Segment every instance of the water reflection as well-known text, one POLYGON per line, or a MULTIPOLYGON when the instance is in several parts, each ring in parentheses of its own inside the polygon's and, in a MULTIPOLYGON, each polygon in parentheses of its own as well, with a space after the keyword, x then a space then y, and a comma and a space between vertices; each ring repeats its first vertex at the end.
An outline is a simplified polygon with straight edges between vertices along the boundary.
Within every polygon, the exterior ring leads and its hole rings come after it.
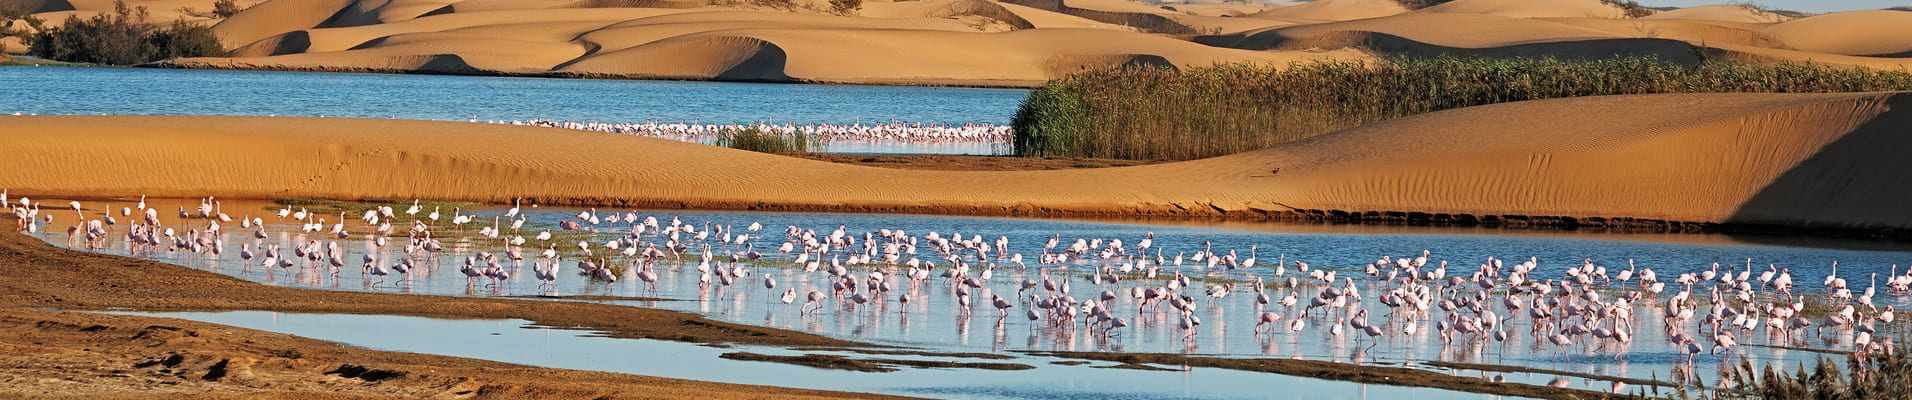
MULTIPOLYGON (((805 314, 802 294, 835 292, 828 271, 843 253, 833 253, 815 273, 773 251, 757 262, 731 262, 723 245, 713 243, 711 269, 744 271, 734 284, 704 283, 698 252, 655 263, 655 287, 635 277, 635 268, 624 268, 615 283, 580 275, 574 260, 583 256, 574 243, 582 241, 600 253, 610 250, 596 244, 629 233, 629 224, 598 225, 603 232, 563 231, 551 226, 586 209, 527 208, 528 228, 491 238, 469 232, 444 234, 445 251, 426 261, 402 285, 383 284, 354 266, 328 267, 322 262, 270 269, 225 256, 178 251, 142 250, 139 255, 270 284, 332 289, 485 296, 541 294, 617 296, 604 302, 694 312, 722 320, 800 330, 859 341, 965 351, 1100 351, 1199 354, 1226 357, 1272 357, 1386 364, 1438 361, 1518 366, 1640 378, 1669 376, 1675 366, 1691 366, 1692 375, 1710 377, 1742 357, 1756 364, 1811 362, 1827 354, 1743 345, 1734 353, 1689 355, 1665 338, 1668 328, 1696 336, 1704 306, 1690 320, 1669 322, 1665 305, 1679 286, 1633 303, 1635 338, 1628 344, 1599 343, 1584 335, 1568 346, 1550 345, 1533 319, 1510 312, 1504 342, 1485 337, 1486 332, 1441 335, 1437 328, 1466 311, 1403 315, 1373 299, 1391 290, 1360 270, 1384 254, 1405 258, 1431 249, 1433 263, 1450 262, 1451 271, 1469 271, 1489 258, 1536 261, 1535 278, 1557 279, 1589 260, 1617 272, 1629 261, 1662 272, 1662 282, 1721 263, 1723 272, 1751 265, 1790 268, 1801 282, 1830 273, 1831 261, 1838 260, 1844 277, 1897 272, 1909 253, 1694 242, 1636 241, 1634 236, 1547 234, 1447 234, 1428 228, 1364 228, 1340 226, 1290 230, 1249 229, 1260 224, 1131 223, 1099 221, 889 215, 657 211, 620 211, 667 221, 677 218, 699 228, 761 224, 768 228, 747 247, 767 250, 784 241, 778 227, 795 226, 827 233, 842 226, 862 244, 868 231, 901 229, 919 240, 930 232, 1008 239, 1009 251, 1035 260, 1049 238, 1138 240, 1153 232, 1154 254, 1137 258, 1094 258, 1051 267, 1015 265, 1002 259, 962 258, 975 269, 993 268, 994 277, 970 290, 956 280, 932 276, 917 285, 900 278, 902 266, 845 265, 846 272, 865 278, 874 270, 888 270, 894 292, 868 291, 866 304, 847 300, 848 294, 828 296, 805 314), (472 283, 457 271, 463 259, 480 251, 499 252, 502 241, 548 229, 566 236, 526 245, 528 254, 551 248, 565 255, 552 285, 525 278, 553 263, 537 257, 497 262, 518 279, 472 283), (1105 307, 1128 325, 1110 329, 1095 329, 1080 311, 1065 324, 1047 316, 1032 322, 1025 313, 1036 306, 1029 295, 1069 295, 1079 300, 1099 300, 1103 291, 1113 293, 1105 307), (1298 272, 1297 260, 1338 275, 1335 288, 1350 284, 1369 300, 1303 312, 1325 285, 1298 272), (1157 288, 1176 275, 1190 276, 1185 313, 1157 302, 1146 307, 1129 295, 1139 288, 1157 288), (1170 261, 1209 249, 1247 256, 1258 251, 1262 264, 1238 271, 1170 261), (1387 328, 1375 338, 1347 327, 1346 317, 1363 310, 1387 328), (1022 281, 1041 281, 1045 276, 1074 291, 1022 290, 1022 281), (1299 297, 1301 305, 1256 304, 1254 279, 1271 299, 1299 297), (1261 311, 1284 316, 1270 333, 1253 331, 1261 311), (1237 284, 1233 294, 1211 298, 1203 289, 1225 283, 1237 284), (1007 313, 997 311, 988 300, 997 295, 1013 300, 1007 313), (959 289, 970 292, 972 308, 960 308, 959 289), (679 301, 614 300, 634 296, 660 297, 679 301), (785 290, 800 294, 791 305, 778 299, 785 290), (1201 323, 1183 328, 1184 314, 1201 323), (778 283, 772 289, 760 284, 766 276, 778 283)), ((266 239, 229 229, 219 235, 226 245, 262 246, 335 241, 328 232, 301 232, 289 221, 269 218, 266 239)), ((1740 331, 1739 342, 1851 350, 1855 337, 1849 328, 1794 343, 1762 329, 1740 331)), ((401 248, 368 246, 360 233, 340 242, 346 261, 369 255, 385 264, 409 257, 401 248)), ((231 201, 232 209, 264 215, 280 207, 231 201)), ((1882 292, 1874 301, 1881 305, 1906 305, 1907 295, 1882 292)), ((1641 291, 1636 284, 1625 289, 1602 289, 1607 299, 1641 291)), ((153 200, 158 209, 190 206, 191 201, 153 200)), ((633 265, 626 257, 597 255, 609 265, 633 265)), ((927 247, 915 255, 949 270, 927 247)), ((1691 295, 1695 302, 1713 298, 1701 284, 1691 295)), ((204 228, 203 219, 173 225, 181 230, 204 228)), ((502 208, 477 207, 479 218, 501 214, 502 208)), ((1824 291, 1814 282, 1800 284, 1800 292, 1824 291)), ((103 251, 127 255, 123 242, 103 251)), ((662 246, 664 239, 651 234, 643 242, 662 246)), ((45 234, 47 240, 63 244, 65 235, 45 234)), ((1761 302, 1773 302, 1770 292, 1761 294, 1761 302)))

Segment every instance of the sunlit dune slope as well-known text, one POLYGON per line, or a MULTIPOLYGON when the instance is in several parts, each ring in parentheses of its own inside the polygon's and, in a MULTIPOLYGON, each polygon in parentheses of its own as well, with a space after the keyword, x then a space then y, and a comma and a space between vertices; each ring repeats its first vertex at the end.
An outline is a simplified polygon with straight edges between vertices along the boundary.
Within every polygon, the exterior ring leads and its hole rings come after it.
POLYGON ((1640 19, 1673 19, 1717 21, 1751 23, 1770 23, 1781 22, 1791 19, 1785 16, 1761 10, 1755 7, 1739 5, 1722 4, 1690 7, 1661 12, 1640 19))
POLYGON ((1875 228, 1912 228, 1912 212, 1899 204, 1912 188, 1912 160, 1897 154, 1912 143, 1912 93, 1865 94, 1688 94, 1574 98, 1474 107, 1394 120, 1258 151, 1202 160, 1131 167, 1056 171, 974 172, 896 170, 828 163, 656 139, 553 129, 449 122, 267 117, 0 116, 13 150, 0 161, 0 186, 25 194, 442 199, 501 202, 521 195, 549 202, 636 206, 994 214, 1294 215, 1328 211, 1617 218, 1875 228))

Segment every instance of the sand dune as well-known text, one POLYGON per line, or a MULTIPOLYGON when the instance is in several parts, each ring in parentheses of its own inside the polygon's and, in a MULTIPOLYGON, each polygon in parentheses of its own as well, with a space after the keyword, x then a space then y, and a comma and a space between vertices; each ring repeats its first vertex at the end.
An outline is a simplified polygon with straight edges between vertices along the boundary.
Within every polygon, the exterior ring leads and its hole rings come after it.
POLYGON ((71 3, 65 0, 0 0, 0 8, 10 9, 32 14, 60 11, 67 11, 74 10, 75 6, 71 3))
MULTIPOLYGON (((271 0, 218 23, 213 29, 231 51, 228 57, 162 61, 165 67, 381 72, 424 72, 572 77, 742 80, 748 81, 1027 86, 1085 68, 1113 68, 1127 65, 1198 66, 1218 62, 1286 62, 1296 60, 1449 55, 1483 57, 1542 56, 1585 59, 1649 55, 1680 62, 1698 62, 1698 55, 1758 62, 1800 61, 1894 69, 1912 65, 1912 38, 1896 28, 1912 25, 1912 13, 1884 10, 1841 12, 1795 19, 1745 6, 1723 5, 1684 8, 1633 19, 1623 9, 1600 0, 1457 0, 1413 11, 1392 0, 1321 0, 1297 3, 1200 0, 1158 4, 1129 0, 949 0, 871 1, 844 16, 828 11, 828 0, 793 0, 789 8, 770 0, 271 0)), ((0 0, 0 4, 31 8, 46 18, 96 13, 112 4, 105 0, 0 0)), ((210 10, 211 0, 133 0, 161 12, 188 5, 210 10)))
POLYGON ((1322 21, 1342 21, 1389 16, 1409 12, 1397 2, 1392 0, 1317 0, 1291 6, 1274 9, 1252 15, 1250 17, 1322 21))
POLYGON ((1676 40, 1690 44, 1714 47, 1725 45, 1746 46, 1764 48, 1777 48, 1785 45, 1760 31, 1768 25, 1766 24, 1696 19, 1599 19, 1577 18, 1549 18, 1542 21, 1597 30, 1623 37, 1666 39, 1676 40))
POLYGON ((1774 25, 1762 31, 1794 50, 1809 52, 1854 56, 1912 57, 1912 35, 1908 35, 1908 28, 1912 28, 1912 13, 1886 10, 1868 10, 1833 13, 1813 16, 1774 25))
POLYGON ((214 26, 213 31, 227 47, 237 47, 246 45, 281 34, 317 27, 345 8, 354 4, 356 0, 272 0, 253 7, 214 26))
POLYGON ((0 116, 15 147, 0 163, 0 185, 18 193, 92 196, 402 198, 416 197, 501 202, 520 195, 548 202, 654 207, 736 208, 1036 215, 1057 214, 1232 215, 1243 217, 1339 212, 1387 212, 1485 216, 1499 215, 1614 218, 1858 228, 1912 228, 1912 212, 1899 205, 1912 161, 1895 153, 1912 141, 1900 133, 1912 124, 1912 93, 1865 94, 1696 94, 1593 97, 1514 103, 1447 111, 1385 122, 1254 152, 1186 162, 1088 170, 996 172, 909 171, 836 164, 669 141, 580 131, 449 122, 265 117, 0 116), (912 181, 906 188, 870 183, 912 181))
POLYGON ((601 9, 558 8, 463 12, 351 27, 301 29, 273 35, 234 50, 232 58, 173 60, 169 65, 196 67, 386 72, 426 72, 666 79, 710 79, 745 81, 1026 86, 1086 68, 1111 68, 1125 65, 1204 66, 1220 62, 1254 61, 1281 64, 1308 59, 1350 59, 1366 57, 1353 50, 1332 52, 1263 52, 1216 48, 1171 38, 1112 29, 1040 28, 1022 15, 1038 16, 1044 26, 1095 25, 1100 23, 1065 15, 974 0, 878 7, 889 19, 719 8, 681 9, 635 8, 601 9), (1008 23, 1007 32, 977 31, 977 21, 1008 23))
POLYGON ((1670 19, 1716 21, 1751 23, 1771 23, 1782 22, 1792 19, 1785 16, 1761 10, 1755 7, 1740 5, 1706 5, 1661 12, 1640 19, 1670 19))
POLYGON ((1609 18, 1614 19, 1625 18, 1626 14, 1624 10, 1616 6, 1597 0, 1456 0, 1415 11, 1419 13, 1449 13, 1489 15, 1524 18, 1551 17, 1593 18, 1609 18))
POLYGON ((1128 32, 1136 31, 1131 27, 1103 22, 1011 3, 998 3, 1006 10, 1029 22, 1034 28, 1079 28, 1112 30, 1128 32))
MULTIPOLYGON (((227 57, 169 60, 157 64, 165 67, 367 72, 416 72, 569 77, 1000 86, 1028 86, 1086 68, 1113 68, 1130 65, 1201 66, 1217 62, 1253 62, 1447 55, 1486 57, 1547 56, 1584 59, 1649 55, 1684 62, 1697 61, 1696 53, 1756 62, 1801 61, 1884 68, 1904 67, 1912 54, 1912 40, 1889 28, 1912 24, 1912 13, 1881 11, 1835 13, 1796 20, 1742 6, 1697 6, 1633 20, 1620 8, 1599 0, 1457 0, 1413 11, 1392 0, 1325 0, 1298 2, 1187 1, 1159 4, 1130 0, 950 0, 870 1, 847 15, 833 15, 826 0, 793 0, 794 8, 777 6, 775 0, 270 0, 224 21, 206 19, 230 51, 227 57)), ((108 0, 0 0, 0 4, 32 8, 46 18, 98 13, 108 0)), ((181 4, 210 10, 211 0, 133 0, 174 19, 181 4)))
POLYGON ((1464 48, 1486 48, 1544 42, 1561 42, 1619 38, 1623 36, 1597 30, 1557 23, 1529 19, 1469 14, 1429 13, 1412 13, 1393 16, 1338 22, 1301 25, 1246 32, 1232 43, 1216 43, 1228 47, 1248 49, 1334 48, 1347 45, 1327 43, 1344 43, 1348 37, 1372 33, 1384 34, 1431 45, 1464 48))

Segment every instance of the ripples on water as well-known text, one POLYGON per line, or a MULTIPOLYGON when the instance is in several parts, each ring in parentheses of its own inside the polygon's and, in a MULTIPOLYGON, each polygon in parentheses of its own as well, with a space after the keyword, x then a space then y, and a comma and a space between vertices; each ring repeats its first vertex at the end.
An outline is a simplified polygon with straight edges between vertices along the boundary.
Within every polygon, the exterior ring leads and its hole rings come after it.
MULTIPOLYGON (((437 229, 447 249, 406 284, 393 286, 398 277, 366 277, 357 266, 361 254, 372 253, 385 265, 405 256, 401 239, 382 249, 371 249, 363 222, 348 222, 345 265, 335 277, 321 263, 284 269, 244 265, 237 258, 239 244, 292 246, 309 240, 332 241, 330 233, 301 234, 290 220, 271 217, 275 204, 226 202, 229 215, 266 215, 268 238, 260 241, 238 226, 226 226, 223 257, 162 250, 142 255, 274 285, 346 290, 486 296, 543 294, 569 295, 654 296, 682 301, 616 301, 612 303, 694 312, 726 321, 813 332, 852 340, 957 351, 1053 350, 1180 353, 1234 357, 1298 358, 1363 363, 1397 363, 1435 360, 1524 366, 1612 376, 1665 379, 1688 358, 1661 335, 1664 299, 1681 288, 1670 281, 1679 273, 1744 264, 1749 257, 1762 272, 1768 264, 1791 269, 1801 293, 1824 293, 1819 283, 1835 259, 1856 292, 1865 290, 1873 273, 1886 275, 1912 256, 1896 244, 1854 243, 1859 250, 1743 244, 1729 237, 1697 235, 1482 234, 1502 231, 1249 224, 1153 223, 899 215, 660 211, 636 211, 668 223, 674 216, 693 226, 730 226, 738 233, 753 222, 765 225, 750 247, 768 255, 760 263, 728 263, 722 244, 711 244, 716 268, 741 268, 753 272, 732 286, 699 284, 696 255, 657 264, 661 279, 653 291, 628 272, 616 283, 597 282, 577 273, 578 241, 589 241, 600 257, 613 234, 555 230, 556 221, 575 218, 580 208, 525 208, 530 223, 518 234, 530 238, 547 229, 560 236, 548 243, 529 240, 524 262, 500 261, 514 277, 493 287, 483 279, 471 286, 458 270, 464 257, 481 250, 500 254, 502 239, 512 236, 507 223, 501 240, 473 235, 505 210, 501 207, 475 207, 476 222, 453 234, 447 225, 437 229), (1252 331, 1261 308, 1294 318, 1296 311, 1275 305, 1258 307, 1247 284, 1213 303, 1202 293, 1203 277, 1219 282, 1265 279, 1274 300, 1289 294, 1272 267, 1279 259, 1292 277, 1296 260, 1332 270, 1357 282, 1373 321, 1389 321, 1386 308, 1372 300, 1386 289, 1358 269, 1382 256, 1412 257, 1431 249, 1430 266, 1448 261, 1449 275, 1467 274, 1490 256, 1514 262, 1538 259, 1534 279, 1558 279, 1588 258, 1616 273, 1630 261, 1659 272, 1668 292, 1636 302, 1636 337, 1630 346, 1579 344, 1555 356, 1556 348, 1529 335, 1530 320, 1517 317, 1507 343, 1461 336, 1451 345, 1442 345, 1429 317, 1416 321, 1419 331, 1411 336, 1399 333, 1399 320, 1376 342, 1353 331, 1337 337, 1323 331, 1335 321, 1320 309, 1310 314, 1307 331, 1290 333, 1284 320, 1274 334, 1256 334, 1252 331), (818 272, 806 273, 774 252, 787 225, 828 233, 840 226, 860 241, 864 232, 896 228, 918 237, 932 232, 1009 238, 1010 252, 1025 254, 1027 270, 995 260, 995 278, 973 292, 978 304, 967 315, 957 308, 952 284, 936 277, 914 290, 902 278, 889 279, 896 290, 860 307, 837 299, 826 300, 819 311, 805 316, 777 299, 787 289, 830 292, 826 261, 818 272), (1041 267, 1034 260, 1047 239, 1059 234, 1064 248, 1077 238, 1123 239, 1128 247, 1152 232, 1163 259, 1207 249, 1247 257, 1257 245, 1258 266, 1242 271, 1211 271, 1191 263, 1161 266, 1161 277, 1178 271, 1197 278, 1191 291, 1201 324, 1191 337, 1176 326, 1177 314, 1167 307, 1138 312, 1127 290, 1138 284, 1161 286, 1162 282, 1124 273, 1121 283, 1095 285, 1087 276, 1100 260, 1041 267), (1030 303, 1018 300, 1004 319, 987 302, 993 293, 1017 300, 1020 280, 1039 279, 1041 270, 1071 283, 1073 297, 1086 300, 1102 289, 1121 293, 1110 308, 1131 325, 1107 335, 1028 321, 1023 315, 1030 303), (542 288, 532 277, 538 252, 551 246, 565 255, 554 287, 542 288), (776 289, 764 289, 764 276, 776 278, 776 289), (898 300, 906 292, 914 300, 905 306, 898 300)), ((1699 355, 1692 361, 1699 377, 1713 382, 1721 365, 1741 358, 1790 366, 1824 355, 1814 352, 1743 346, 1735 355, 1699 355)), ((1842 351, 1852 348, 1853 333, 1847 329, 1791 344, 1842 351)), ((169 211, 161 216, 180 231, 206 225, 204 220, 181 221, 169 211)), ((1781 344, 1760 331, 1740 332, 1742 343, 1781 344)), ((1906 297, 1879 290, 1878 304, 1906 305, 1906 297)), ((1696 320, 1706 315, 1706 290, 1695 289, 1696 320)), ((152 207, 165 211, 198 203, 156 199, 152 207)), ((127 254, 121 227, 108 253, 127 254)), ((1303 277, 1302 300, 1321 288, 1303 277)), ((598 225, 601 230, 628 231, 628 223, 598 225)), ((848 270, 864 277, 872 266, 852 265, 848 270)), ((88 215, 97 219, 101 205, 88 202, 88 215)), ((42 235, 51 242, 64 242, 63 232, 42 235)), ((1691 322, 1681 325, 1688 334, 1699 336, 1691 322)), ((916 257, 935 260, 926 246, 916 257)), ((1896 336, 1897 327, 1881 327, 1883 333, 1896 336)), ((662 243, 654 234, 643 241, 662 243)))

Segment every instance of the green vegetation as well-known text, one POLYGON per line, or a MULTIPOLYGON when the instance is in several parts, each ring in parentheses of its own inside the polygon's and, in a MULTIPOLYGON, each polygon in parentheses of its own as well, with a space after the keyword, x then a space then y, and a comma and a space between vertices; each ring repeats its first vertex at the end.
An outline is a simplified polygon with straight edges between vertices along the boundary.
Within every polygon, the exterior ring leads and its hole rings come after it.
POLYGON ((179 8, 178 11, 182 14, 203 18, 229 18, 245 10, 240 8, 234 0, 216 0, 213 5, 214 7, 211 12, 201 12, 189 6, 179 8))
POLYGON ((1718 92, 1845 92, 1912 90, 1912 73, 1800 63, 1760 64, 1706 61, 1692 67, 1652 58, 1626 58, 1595 61, 1573 61, 1548 58, 1481 59, 1445 57, 1374 62, 1322 62, 1293 64, 1284 69, 1261 65, 1234 64, 1184 70, 1142 67, 1120 70, 1087 71, 1052 81, 1030 92, 1012 120, 1014 153, 1019 156, 1175 160, 1199 159, 1259 149, 1382 120, 1470 106, 1565 97, 1626 94, 1718 92))
POLYGON ((1395 0, 1402 6, 1411 10, 1417 10, 1442 4, 1453 1, 1451 0, 1395 0))
POLYGON ((1628 18, 1638 18, 1652 15, 1657 11, 1646 7, 1633 0, 1601 0, 1607 3, 1621 8, 1625 11, 1628 18))
POLYGON ((220 18, 229 18, 245 10, 239 7, 234 0, 215 0, 213 14, 220 18))
POLYGON ((716 133, 714 146, 768 153, 802 152, 822 151, 827 143, 820 137, 815 137, 800 131, 784 133, 758 125, 742 128, 726 128, 716 133))
POLYGON ((71 62, 111 65, 131 65, 167 58, 217 56, 226 54, 223 47, 208 27, 175 21, 169 28, 159 28, 145 22, 149 11, 144 7, 130 7, 116 0, 114 12, 100 14, 86 20, 71 15, 61 26, 42 29, 30 41, 32 54, 47 59, 71 62))

